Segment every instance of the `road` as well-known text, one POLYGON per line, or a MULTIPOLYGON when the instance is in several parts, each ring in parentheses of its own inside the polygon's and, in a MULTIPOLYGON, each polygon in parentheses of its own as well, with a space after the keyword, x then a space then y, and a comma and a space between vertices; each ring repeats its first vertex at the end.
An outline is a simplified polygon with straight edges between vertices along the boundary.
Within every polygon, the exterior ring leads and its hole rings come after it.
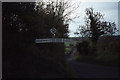
POLYGON ((120 77, 119 70, 120 72, 119 68, 115 67, 111 67, 99 65, 93 64, 84 63, 76 62, 73 61, 75 51, 77 50, 75 49, 77 48, 73 47, 70 55, 67 59, 67 61, 76 73, 77 77, 80 78, 119 78, 120 77))
POLYGON ((70 55, 67 59, 67 61, 72 61, 74 57, 74 52, 75 54, 76 48, 74 46, 71 51, 70 55))
POLYGON ((114 67, 110 67, 106 66, 108 67, 99 65, 84 63, 82 63, 70 61, 69 62, 73 69, 76 73, 76 74, 78 77, 79 78, 119 78, 119 68, 114 67))

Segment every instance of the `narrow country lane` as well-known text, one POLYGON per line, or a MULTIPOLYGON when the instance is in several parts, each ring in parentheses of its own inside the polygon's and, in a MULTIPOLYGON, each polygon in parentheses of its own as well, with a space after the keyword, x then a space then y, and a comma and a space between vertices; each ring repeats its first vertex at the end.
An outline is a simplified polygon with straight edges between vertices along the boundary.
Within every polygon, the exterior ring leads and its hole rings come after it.
POLYGON ((69 63, 72 67, 74 71, 75 71, 78 78, 119 78, 120 74, 119 76, 119 68, 114 67, 110 67, 106 66, 108 67, 104 66, 91 64, 85 63, 81 63, 70 61, 69 62, 69 63))

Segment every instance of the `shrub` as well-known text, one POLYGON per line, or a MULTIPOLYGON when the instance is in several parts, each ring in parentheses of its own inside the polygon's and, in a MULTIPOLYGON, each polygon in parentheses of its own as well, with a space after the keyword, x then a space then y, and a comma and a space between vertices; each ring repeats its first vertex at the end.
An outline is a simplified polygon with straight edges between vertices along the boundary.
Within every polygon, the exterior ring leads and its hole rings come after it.
POLYGON ((104 40, 100 40, 98 43, 98 53, 102 55, 110 55, 108 54, 113 55, 119 55, 120 49, 119 50, 120 46, 120 41, 119 40, 115 40, 113 36, 112 38, 114 39, 112 40, 113 39, 110 40, 107 36, 104 40), (107 40, 108 40, 108 41, 107 42, 107 40))
POLYGON ((87 55, 89 52, 89 42, 85 41, 84 41, 80 43, 77 43, 77 49, 81 55, 87 55))

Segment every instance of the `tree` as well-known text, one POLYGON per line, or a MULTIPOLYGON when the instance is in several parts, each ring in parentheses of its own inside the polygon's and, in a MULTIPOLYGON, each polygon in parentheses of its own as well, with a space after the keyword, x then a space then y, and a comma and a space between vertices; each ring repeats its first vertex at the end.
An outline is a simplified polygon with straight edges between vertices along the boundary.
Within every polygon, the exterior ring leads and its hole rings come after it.
POLYGON ((42 1, 37 3, 35 2, 31 3, 21 2, 12 3, 14 2, 8 3, 3 3, 2 6, 3 14, 2 18, 3 24, 2 33, 3 39, 2 37, 3 45, 2 47, 3 51, 3 78, 11 78, 16 77, 16 78, 20 77, 24 78, 35 77, 50 77, 50 75, 53 77, 57 76, 64 77, 69 77, 69 73, 66 69, 65 56, 64 57, 65 48, 64 44, 56 43, 58 44, 35 44, 34 42, 36 38, 48 38, 52 37, 49 31, 52 27, 55 27, 57 30, 56 37, 60 38, 61 37, 68 37, 68 26, 69 26, 68 22, 69 16, 63 17, 64 11, 67 8, 63 7, 66 6, 67 3, 61 2, 62 0, 61 1, 57 3, 51 2, 47 4, 46 3, 42 1), (6 66, 8 65, 9 62, 10 66, 6 66), (67 34, 66 36, 63 34, 67 34))
POLYGON ((81 26, 79 26, 78 31, 77 30, 76 34, 80 34, 84 37, 88 37, 91 38, 92 43, 95 44, 96 44, 100 36, 105 35, 113 35, 117 30, 115 23, 116 22, 110 23, 112 22, 103 21, 103 19, 104 15, 99 12, 93 12, 95 11, 91 8, 87 8, 85 11, 86 15, 85 20, 85 25, 81 26))

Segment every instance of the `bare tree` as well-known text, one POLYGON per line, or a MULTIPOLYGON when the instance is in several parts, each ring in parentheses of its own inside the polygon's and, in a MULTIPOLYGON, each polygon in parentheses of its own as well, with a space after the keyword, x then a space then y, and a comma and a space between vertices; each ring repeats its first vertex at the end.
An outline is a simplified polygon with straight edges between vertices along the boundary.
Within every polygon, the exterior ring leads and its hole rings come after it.
POLYGON ((86 14, 85 19, 85 25, 81 26, 78 27, 80 28, 78 28, 76 33, 75 34, 79 35, 79 34, 83 36, 81 37, 90 37, 92 42, 96 44, 100 36, 105 35, 113 35, 117 30, 115 23, 115 22, 110 23, 112 22, 103 21, 103 19, 104 15, 99 12, 94 12, 93 8, 87 8, 85 11, 86 14))
POLYGON ((48 14, 53 14, 57 17, 61 18, 64 22, 64 23, 68 23, 70 21, 75 18, 78 18, 80 16, 76 15, 72 17, 70 17, 72 13, 73 15, 78 8, 79 8, 80 4, 79 2, 76 7, 76 3, 71 3, 72 0, 51 0, 45 1, 41 0, 40 2, 37 2, 37 5, 38 7, 43 6, 40 8, 44 9, 43 8, 47 10, 45 12, 48 14))

